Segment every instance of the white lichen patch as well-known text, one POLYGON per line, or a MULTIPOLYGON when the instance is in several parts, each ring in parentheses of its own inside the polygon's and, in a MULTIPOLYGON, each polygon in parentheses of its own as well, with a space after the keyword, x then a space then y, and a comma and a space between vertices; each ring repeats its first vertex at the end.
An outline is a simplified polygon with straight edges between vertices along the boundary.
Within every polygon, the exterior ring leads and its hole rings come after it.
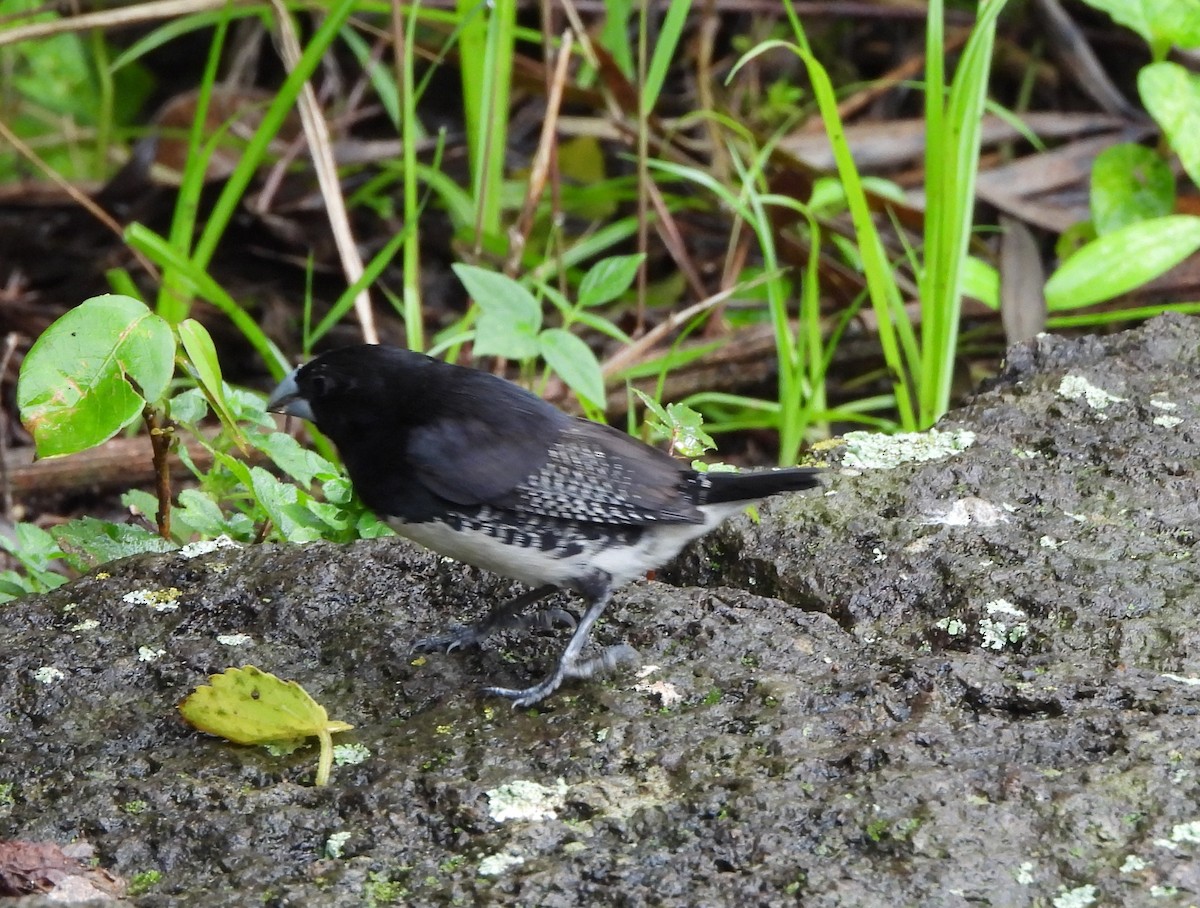
POLYGON ((1125 859, 1119 870, 1122 874, 1135 873, 1144 869, 1148 866, 1147 862, 1137 855, 1133 854, 1128 854, 1125 859))
POLYGON ((127 593, 122 597, 122 601, 129 604, 142 605, 149 605, 157 611, 172 611, 178 609, 178 605, 176 601, 183 593, 177 588, 172 587, 158 590, 150 589, 135 590, 127 593))
POLYGON ((148 663, 157 661, 163 657, 166 653, 165 649, 157 649, 147 646, 140 646, 138 650, 138 661, 148 663))
POLYGON ((1007 506, 999 506, 978 497, 966 497, 955 501, 944 512, 935 512, 929 515, 924 522, 933 525, 959 526, 976 525, 982 527, 990 527, 1008 521, 1011 508, 1007 506))
POLYGON ((936 622, 936 627, 944 631, 950 636, 959 636, 965 633, 967 629, 966 624, 957 618, 947 617, 943 617, 936 622))
POLYGON ((1178 404, 1170 401, 1157 399, 1151 399, 1147 402, 1152 406, 1161 410, 1168 411, 1173 411, 1178 408, 1178 404))
POLYGON ((522 821, 534 821, 555 818, 562 807, 568 787, 563 779, 558 779, 553 786, 545 786, 537 782, 528 780, 515 780, 485 792, 489 801, 489 814, 495 822, 522 821))
POLYGON ((1085 377, 1074 375, 1067 375, 1061 381, 1058 390, 1059 394, 1069 399, 1083 402, 1093 410, 1102 411, 1108 408, 1111 404, 1122 402, 1126 399, 1115 395, 1093 384, 1085 377))
POLYGON ((998 599, 985 604, 985 611, 990 615, 1006 615, 1015 618, 1026 618, 1027 614, 1022 610, 1014 605, 1006 599, 998 599))
POLYGON ((982 638, 981 645, 985 648, 1000 651, 1010 644, 1017 644, 1029 635, 1029 627, 1025 619, 1028 615, 1005 599, 998 599, 985 605, 986 616, 979 621, 979 630, 982 638))
POLYGON ((235 633, 231 634, 221 634, 216 637, 217 642, 223 645, 233 647, 250 644, 254 641, 250 635, 243 633, 235 633))
POLYGON ((1157 426, 1170 429, 1179 425, 1184 421, 1181 417, 1166 415, 1162 415, 1154 418, 1153 423, 1157 426))
POLYGON ((852 469, 890 469, 902 464, 938 460, 957 454, 974 444, 976 435, 968 430, 941 431, 933 429, 923 433, 903 433, 894 435, 866 432, 850 432, 843 436, 846 452, 843 458, 843 466, 852 469))
POLYGON ((1021 885, 1031 885, 1035 880, 1035 876, 1034 872, 1036 868, 1034 862, 1030 861, 1026 861, 1022 863, 1014 874, 1015 881, 1021 885))
POLYGON ((64 672, 53 666, 42 666, 35 670, 33 674, 35 679, 40 683, 46 685, 57 683, 65 678, 64 672))
POLYGON ((661 708, 668 709, 683 701, 683 695, 673 683, 661 680, 656 681, 640 681, 634 684, 634 690, 657 698, 661 708))
POLYGON ((513 867, 518 866, 524 863, 524 857, 506 852, 502 852, 482 858, 478 866, 478 874, 485 876, 498 876, 513 867))
POLYGON ((1200 845, 1200 821, 1193 821, 1188 823, 1178 824, 1173 827, 1171 835, 1172 842, 1196 845, 1200 845))
POLYGON ((226 535, 221 535, 214 539, 194 542, 183 546, 178 552, 182 557, 190 559, 209 554, 220 549, 239 549, 243 547, 226 535))
POLYGON ((331 834, 328 838, 325 845, 325 852, 327 857, 333 859, 339 859, 343 855, 345 846, 352 834, 348 831, 342 830, 331 834))
POLYGON ((1092 885, 1085 885, 1069 890, 1063 891, 1053 899, 1054 908, 1085 908, 1095 903, 1096 899, 1096 887, 1092 885))
POLYGON ((84 632, 96 629, 100 626, 100 622, 95 619, 86 619, 74 625, 69 629, 74 632, 84 632))
POLYGON ((372 756, 370 749, 361 743, 346 743, 333 746, 333 760, 336 765, 356 765, 364 762, 372 756))
POLYGON ((1051 536, 1047 535, 1043 535, 1039 540, 1039 544, 1042 548, 1057 549, 1062 545, 1062 542, 1051 536))

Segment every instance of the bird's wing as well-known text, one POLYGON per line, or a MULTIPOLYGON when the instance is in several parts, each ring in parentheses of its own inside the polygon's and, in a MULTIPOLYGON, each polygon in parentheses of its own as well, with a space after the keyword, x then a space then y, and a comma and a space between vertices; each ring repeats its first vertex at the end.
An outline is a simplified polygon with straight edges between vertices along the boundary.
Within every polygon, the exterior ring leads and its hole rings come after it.
POLYGON ((462 505, 489 504, 510 492, 533 470, 539 469, 547 459, 547 439, 555 437, 561 423, 570 419, 552 408, 509 406, 513 401, 499 401, 492 407, 458 411, 451 417, 437 419, 409 429, 406 454, 418 481, 434 494, 448 501, 462 505))
POLYGON ((417 480, 434 495, 459 505, 488 505, 516 512, 566 520, 635 526, 661 522, 700 522, 703 517, 685 493, 686 469, 672 458, 612 428, 569 417, 552 408, 514 407, 512 399, 486 410, 459 411, 455 417, 437 420, 409 430, 407 457, 417 480))
POLYGON ((529 472, 511 491, 495 500, 495 505, 532 514, 591 523, 645 525, 660 522, 698 523, 704 519, 684 490, 690 471, 667 455, 607 426, 572 419, 554 439, 540 468, 529 472))

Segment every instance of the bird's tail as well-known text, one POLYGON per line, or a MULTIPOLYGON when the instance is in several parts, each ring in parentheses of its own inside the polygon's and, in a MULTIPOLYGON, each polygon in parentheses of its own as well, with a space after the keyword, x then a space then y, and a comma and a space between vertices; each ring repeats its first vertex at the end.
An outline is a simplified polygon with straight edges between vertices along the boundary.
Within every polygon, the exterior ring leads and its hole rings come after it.
POLYGON ((722 472, 709 472, 703 475, 710 483, 703 503, 710 504, 729 502, 752 501, 783 492, 810 489, 821 485, 820 474, 824 471, 818 468, 789 468, 742 473, 722 472))

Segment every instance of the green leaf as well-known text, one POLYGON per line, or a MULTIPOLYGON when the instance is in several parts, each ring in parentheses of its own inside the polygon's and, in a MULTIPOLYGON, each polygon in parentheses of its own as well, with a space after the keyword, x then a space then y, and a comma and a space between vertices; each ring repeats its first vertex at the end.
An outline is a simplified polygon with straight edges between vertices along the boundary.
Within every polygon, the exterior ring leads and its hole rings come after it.
POLYGON ((148 552, 164 552, 173 551, 177 548, 175 544, 142 527, 129 524, 116 524, 90 517, 84 517, 54 528, 52 535, 62 550, 69 555, 74 566, 86 569, 121 558, 148 552))
POLYGON ((177 394, 169 400, 169 415, 172 420, 188 426, 197 426, 209 413, 209 404, 207 399, 199 388, 190 388, 177 394))
POLYGON ((604 382, 600 366, 593 352, 584 341, 564 329, 556 328, 546 330, 539 335, 538 342, 541 354, 548 366, 584 401, 598 407, 603 407, 605 401, 604 382))
POLYGON ((1161 59, 1170 47, 1189 48, 1200 47, 1200 0, 1084 0, 1090 5, 1107 13, 1117 22, 1135 31, 1149 43, 1156 59, 1161 59))
POLYGON ((646 421, 652 429, 662 429, 662 437, 668 437, 670 433, 669 427, 670 417, 665 408, 656 400, 641 390, 633 388, 634 393, 639 397, 649 412, 656 419, 652 420, 647 417, 646 421))
MULTIPOLYGON (((1175 63, 1165 62, 1143 67, 1138 76, 1139 93, 1146 108, 1162 128, 1172 148, 1179 157, 1182 166, 1194 183, 1200 186, 1200 143, 1196 140, 1200 132, 1200 76, 1192 73, 1175 63)), ((1197 27, 1200 28, 1200 12, 1197 12, 1197 27)))
POLYGON ((50 533, 30 523, 21 522, 14 525, 15 539, 8 536, 0 536, 0 547, 18 561, 26 575, 17 582, 20 590, 16 595, 28 592, 42 592, 67 582, 68 577, 54 570, 54 563, 65 558, 64 553, 50 533))
POLYGON ((528 290, 503 274, 464 264, 454 264, 453 269, 481 311, 476 326, 475 355, 480 356, 492 355, 517 360, 526 360, 538 355, 537 337, 542 321, 541 306, 528 290))
POLYGON ((127 508, 136 516, 141 516, 149 522, 155 522, 159 504, 156 496, 141 489, 131 489, 120 495, 120 500, 123 506, 127 508))
POLYGON ((141 415, 145 405, 160 400, 174 371, 175 340, 168 323, 132 297, 108 295, 89 299, 54 322, 32 346, 21 367, 16 399, 24 422, 33 435, 39 456, 45 457, 82 451, 106 441, 141 415))
POLYGON ((580 307, 592 307, 616 299, 630 287, 645 256, 640 253, 632 255, 615 256, 603 259, 595 264, 582 279, 577 298, 580 307))
POLYGON ((672 440, 671 445, 672 453, 687 458, 699 457, 708 451, 715 449, 716 445, 711 436, 703 430, 703 417, 699 412, 682 403, 673 403, 666 406, 672 429, 672 440))
POLYGON ((967 256, 963 262, 962 279, 963 294, 979 301, 996 311, 1000 309, 1000 284, 999 273, 995 267, 974 256, 967 256))
POLYGON ((1051 312, 1082 307, 1110 299, 1144 284, 1164 273, 1200 248, 1200 217, 1174 215, 1141 222, 1100 237, 1079 249, 1046 282, 1045 293, 1048 308, 1051 312))
POLYGON ((239 538, 243 538, 242 534, 227 520, 220 507, 212 498, 200 490, 192 488, 182 490, 179 495, 179 504, 173 513, 174 521, 183 523, 202 536, 211 538, 226 534, 239 538))
POLYGON ((312 525, 311 516, 300 502, 301 492, 296 486, 281 481, 265 469, 256 466, 249 469, 249 485, 256 499, 286 540, 290 542, 311 542, 321 538, 320 530, 312 525))
POLYGON ((1156 151, 1136 144, 1126 143, 1109 147, 1097 157, 1093 165, 1091 178, 1090 201, 1093 223, 1098 234, 1107 234, 1137 222, 1168 215, 1173 211, 1175 199, 1175 179, 1170 167, 1156 151))
POLYGON ((688 458, 695 458, 716 447, 713 438, 703 430, 703 417, 699 412, 681 403, 668 404, 665 408, 641 391, 633 389, 655 419, 646 418, 653 437, 660 439, 665 438, 670 440, 671 453, 688 458))
POLYGON ((237 421, 231 411, 225 393, 225 388, 215 346, 209 333, 202 324, 188 317, 178 325, 178 334, 191 366, 194 370, 200 385, 213 405, 225 429, 229 431, 237 444, 244 446, 245 440, 237 421))
POLYGON ((334 478, 340 475, 336 467, 315 451, 305 448, 294 438, 285 433, 273 432, 260 443, 260 447, 282 471, 299 483, 305 486, 311 485, 317 479, 325 480, 334 478))
POLYGON ((327 784, 332 756, 331 734, 349 730, 354 727, 344 722, 330 720, 324 707, 319 704, 296 682, 286 682, 274 675, 248 665, 210 676, 210 686, 200 686, 177 706, 185 720, 200 730, 240 744, 271 744, 293 742, 316 735, 321 741, 321 760, 317 775, 317 785, 327 784))

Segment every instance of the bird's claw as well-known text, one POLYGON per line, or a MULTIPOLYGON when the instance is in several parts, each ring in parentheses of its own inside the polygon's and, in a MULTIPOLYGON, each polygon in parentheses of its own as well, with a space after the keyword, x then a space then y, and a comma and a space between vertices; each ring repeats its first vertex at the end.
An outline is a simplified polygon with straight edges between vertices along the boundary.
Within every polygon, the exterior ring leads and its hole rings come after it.
POLYGON ((458 649, 481 645, 486 638, 487 634, 480 634, 475 627, 463 625, 453 625, 440 634, 420 639, 413 644, 413 650, 420 653, 441 652, 449 653, 458 649))
POLYGON ((488 620, 472 625, 453 624, 442 633, 418 640, 413 645, 414 651, 423 653, 434 652, 454 652, 455 650, 482 646, 485 641, 496 633, 525 630, 553 630, 559 625, 573 630, 579 621, 572 612, 560 607, 552 607, 537 611, 527 616, 517 615, 505 615, 503 621, 488 620))
POLYGON ((536 704, 557 690, 565 679, 572 678, 588 679, 599 673, 606 673, 622 663, 636 660, 638 653, 632 646, 624 643, 604 648, 598 655, 588 658, 561 662, 552 674, 536 685, 522 689, 491 686, 482 690, 487 694, 511 699, 513 708, 525 708, 536 704))

